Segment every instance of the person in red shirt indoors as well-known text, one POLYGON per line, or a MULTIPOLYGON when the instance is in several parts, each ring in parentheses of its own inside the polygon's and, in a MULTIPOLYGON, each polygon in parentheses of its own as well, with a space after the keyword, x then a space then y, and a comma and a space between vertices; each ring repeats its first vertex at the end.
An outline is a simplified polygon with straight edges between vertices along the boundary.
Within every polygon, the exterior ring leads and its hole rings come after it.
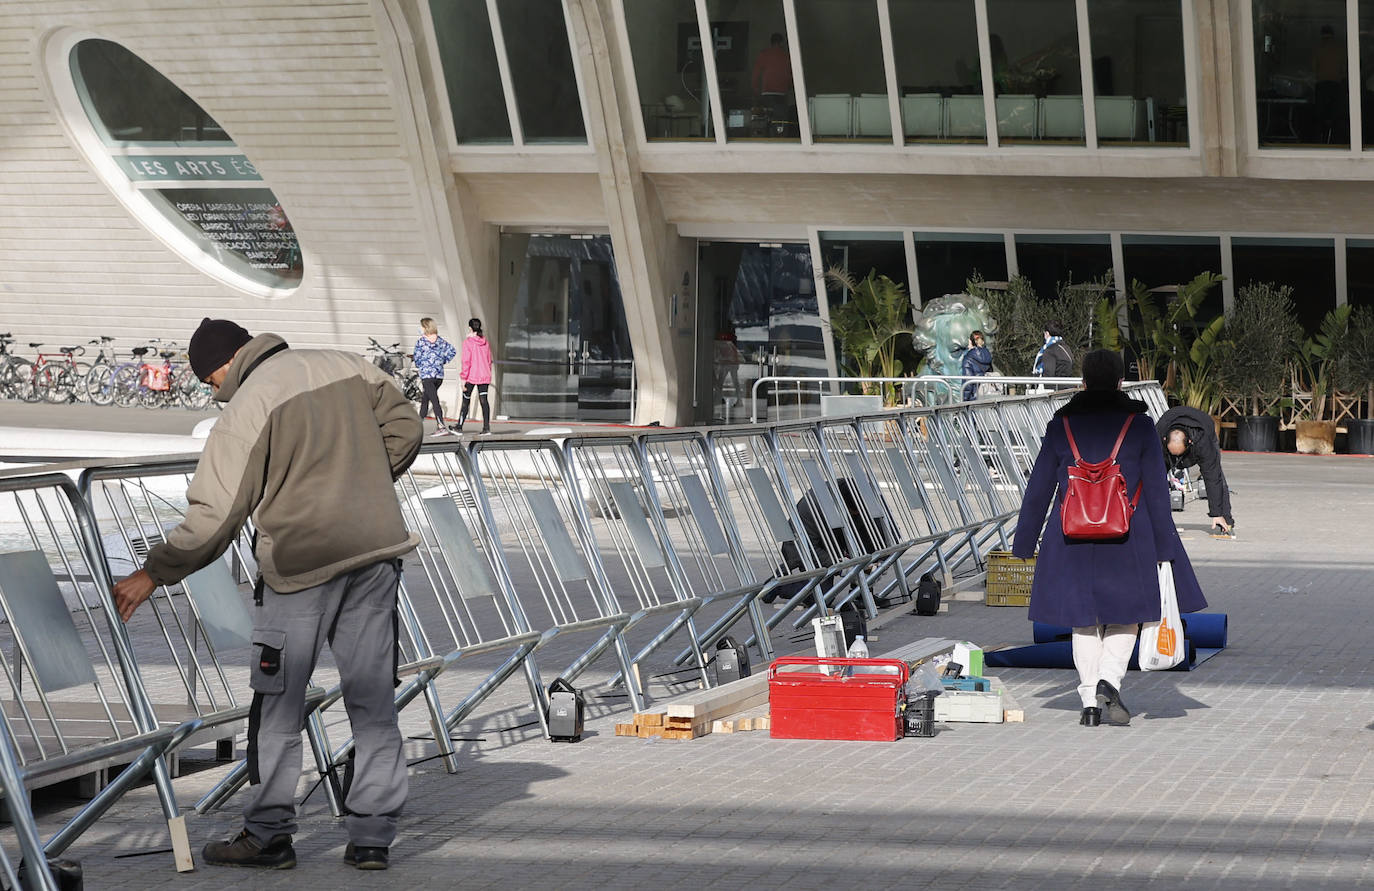
POLYGON ((774 110, 784 106, 793 86, 793 78, 790 58, 783 35, 775 32, 771 35, 770 45, 758 54, 754 63, 751 82, 755 94, 761 98, 762 104, 774 110))

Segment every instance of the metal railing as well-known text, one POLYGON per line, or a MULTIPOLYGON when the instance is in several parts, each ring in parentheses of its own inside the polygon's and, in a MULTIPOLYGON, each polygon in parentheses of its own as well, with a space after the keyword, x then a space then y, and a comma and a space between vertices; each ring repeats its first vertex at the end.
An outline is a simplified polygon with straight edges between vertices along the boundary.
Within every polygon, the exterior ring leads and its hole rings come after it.
MULTIPOLYGON (((586 635, 558 676, 575 679, 604 657, 615 664, 608 684, 622 686, 636 711, 649 701, 639 667, 673 641, 676 660, 709 687, 708 651, 740 622, 751 625, 747 641, 765 660, 773 655, 772 633, 785 620, 794 628, 852 602, 873 617, 880 604, 907 596, 913 575, 983 569, 987 549, 1006 545, 1047 422, 1071 391, 1049 392, 809 420, 697 430, 653 430, 567 438, 508 437, 429 444, 395 486, 403 517, 421 540, 398 598, 402 677, 397 706, 424 701, 439 754, 451 772, 458 764, 447 734, 505 681, 522 672, 545 729, 547 643, 586 635), (496 668, 462 679, 456 703, 443 703, 437 684, 458 661, 476 654, 496 655, 496 668)), ((193 742, 218 741, 245 713, 234 692, 245 688, 249 626, 245 604, 253 557, 242 534, 226 556, 178 585, 160 589, 126 627, 111 600, 111 578, 129 573, 183 516, 194 459, 136 461, 88 469, 79 489, 66 475, 39 470, 0 477, 0 684, 10 687, 0 710, 0 781, 24 861, 35 863, 68 847, 138 779, 152 775, 177 848, 186 848, 166 756, 193 742), (45 844, 39 842, 23 787, 125 761, 133 763, 45 844)), ((331 747, 322 717, 341 697, 330 669, 315 676, 306 723, 317 771, 331 782, 352 741, 331 747)), ((238 764, 197 809, 218 807, 243 783, 244 768, 238 764)), ((1165 401, 1157 383, 1127 385, 1158 416, 1165 401)), ((0 848, 0 876, 15 883, 10 857, 0 848)), ((335 788, 329 802, 337 814, 342 806, 335 788)))
POLYGON ((1036 376, 980 376, 923 375, 914 377, 782 376, 763 376, 756 379, 751 386, 751 402, 750 423, 761 423, 760 408, 771 402, 781 410, 787 398, 791 399, 791 419, 798 420, 819 415, 821 397, 827 395, 879 395, 842 393, 843 389, 896 386, 900 388, 900 407, 928 407, 962 401, 964 387, 973 382, 985 390, 985 395, 1011 395, 1010 391, 1030 388, 1071 389, 1081 385, 1081 378, 1047 378, 1036 376))

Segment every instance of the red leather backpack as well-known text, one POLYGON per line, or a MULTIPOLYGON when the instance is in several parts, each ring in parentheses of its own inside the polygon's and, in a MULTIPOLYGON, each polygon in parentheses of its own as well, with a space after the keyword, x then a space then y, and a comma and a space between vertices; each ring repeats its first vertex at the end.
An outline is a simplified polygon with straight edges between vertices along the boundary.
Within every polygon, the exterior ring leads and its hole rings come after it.
POLYGON ((1116 458, 1134 416, 1127 417, 1108 458, 1098 462, 1085 462, 1079 452, 1067 417, 1061 418, 1076 463, 1068 468, 1068 482, 1061 511, 1063 536, 1072 540, 1096 541, 1118 539, 1129 533, 1131 517, 1140 498, 1140 486, 1133 497, 1128 499, 1126 482, 1116 458))

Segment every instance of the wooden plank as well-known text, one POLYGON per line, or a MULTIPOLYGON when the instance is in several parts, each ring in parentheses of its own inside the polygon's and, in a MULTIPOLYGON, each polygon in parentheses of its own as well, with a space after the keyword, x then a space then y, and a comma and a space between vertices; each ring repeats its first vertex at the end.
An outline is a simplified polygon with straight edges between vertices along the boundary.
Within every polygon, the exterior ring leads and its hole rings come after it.
POLYGON ((633 722, 638 725, 645 726, 662 726, 664 722, 665 714, 660 711, 655 713, 636 713, 633 718, 633 722))
POLYGON ((664 728, 660 726, 655 726, 636 724, 637 736, 642 739, 662 736, 664 732, 664 728))
POLYGON ((709 689, 688 694, 666 705, 667 714, 671 717, 685 717, 700 721, 709 721, 766 704, 768 696, 767 673, 762 672, 709 689))
POLYGON ((173 850, 176 870, 181 873, 195 870, 195 863, 192 855, 185 823, 185 816, 179 815, 168 820, 168 824, 173 850))
POLYGON ((615 723, 615 736, 635 737, 639 734, 636 725, 632 723, 615 723))
POLYGON ((728 719, 717 719, 712 722, 711 727, 712 732, 719 733, 735 733, 735 721, 728 719))

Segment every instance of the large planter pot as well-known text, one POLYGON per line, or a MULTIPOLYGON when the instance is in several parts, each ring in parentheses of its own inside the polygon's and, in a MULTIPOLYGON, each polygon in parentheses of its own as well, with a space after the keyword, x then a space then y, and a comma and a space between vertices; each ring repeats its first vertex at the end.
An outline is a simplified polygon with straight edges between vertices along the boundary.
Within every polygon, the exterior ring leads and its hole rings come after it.
POLYGON ((1351 454, 1374 454, 1374 420, 1350 420, 1346 422, 1347 432, 1347 446, 1346 451, 1351 454))
POLYGON ((1277 450, 1279 425, 1279 418, 1270 416, 1246 416, 1237 421, 1237 444, 1239 451, 1272 452, 1277 450))
POLYGON ((1329 455, 1334 453, 1334 444, 1336 432, 1336 423, 1332 421, 1320 421, 1305 420, 1296 422, 1296 452, 1304 454, 1329 455))

